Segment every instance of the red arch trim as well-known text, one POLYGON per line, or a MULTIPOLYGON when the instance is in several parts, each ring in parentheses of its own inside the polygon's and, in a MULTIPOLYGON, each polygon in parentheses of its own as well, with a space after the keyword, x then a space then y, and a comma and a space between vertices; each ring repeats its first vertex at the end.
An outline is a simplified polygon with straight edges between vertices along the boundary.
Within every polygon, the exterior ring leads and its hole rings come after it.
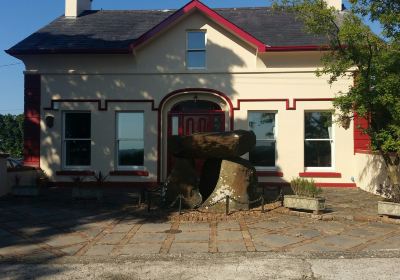
POLYGON ((151 39, 170 26, 183 16, 195 10, 199 11, 215 22, 222 26, 229 31, 234 34, 238 37, 256 47, 259 52, 264 52, 267 50, 267 46, 262 42, 241 28, 229 21, 212 9, 197 0, 193 0, 177 11, 160 23, 148 31, 138 38, 135 42, 130 45, 130 49, 133 50, 151 39))
POLYGON ((191 93, 195 92, 210 93, 220 96, 221 98, 225 100, 229 107, 230 121, 230 129, 233 130, 234 128, 234 109, 233 104, 229 97, 225 94, 219 91, 213 89, 203 88, 185 88, 183 89, 175 90, 166 95, 160 102, 158 108, 158 130, 157 153, 158 155, 157 160, 157 182, 160 183, 161 163, 161 134, 162 130, 161 126, 162 114, 162 109, 167 100, 176 95, 179 95, 185 93, 191 93))

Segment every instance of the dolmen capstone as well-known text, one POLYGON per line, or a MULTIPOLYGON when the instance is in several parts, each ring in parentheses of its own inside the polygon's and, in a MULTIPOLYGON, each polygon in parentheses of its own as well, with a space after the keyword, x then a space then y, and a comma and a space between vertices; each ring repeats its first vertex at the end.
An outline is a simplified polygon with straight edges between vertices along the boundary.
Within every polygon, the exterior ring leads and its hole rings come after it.
POLYGON ((172 170, 168 177, 166 184, 167 190, 166 196, 167 202, 172 203, 178 195, 182 194, 184 205, 190 209, 199 207, 204 210, 215 212, 221 212, 225 211, 226 201, 226 196, 230 197, 230 201, 229 206, 231 210, 243 210, 248 209, 248 202, 254 199, 257 187, 257 178, 255 169, 249 161, 240 157, 249 151, 256 145, 256 136, 252 131, 238 130, 237 131, 209 133, 196 133, 189 136, 170 136, 168 140, 168 146, 169 152, 174 156, 174 165, 172 170), (200 176, 196 174, 195 160, 203 160, 200 176))

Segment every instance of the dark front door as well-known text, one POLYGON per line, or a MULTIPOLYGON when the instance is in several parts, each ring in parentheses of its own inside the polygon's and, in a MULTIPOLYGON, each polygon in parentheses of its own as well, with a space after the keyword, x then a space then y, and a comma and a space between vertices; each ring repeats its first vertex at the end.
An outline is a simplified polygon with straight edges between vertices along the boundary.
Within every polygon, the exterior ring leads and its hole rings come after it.
MULTIPOLYGON (((217 104, 207 101, 203 101, 203 104, 195 104, 201 101, 184 101, 184 102, 176 104, 170 112, 168 117, 169 119, 168 136, 175 135, 187 136, 195 133, 206 132, 220 132, 225 131, 225 113, 221 110, 217 104), (194 107, 197 105, 198 108, 194 107)), ((172 169, 174 162, 173 157, 168 153, 168 175, 172 169)), ((200 160, 196 160, 196 171, 200 171, 204 161, 200 160)))

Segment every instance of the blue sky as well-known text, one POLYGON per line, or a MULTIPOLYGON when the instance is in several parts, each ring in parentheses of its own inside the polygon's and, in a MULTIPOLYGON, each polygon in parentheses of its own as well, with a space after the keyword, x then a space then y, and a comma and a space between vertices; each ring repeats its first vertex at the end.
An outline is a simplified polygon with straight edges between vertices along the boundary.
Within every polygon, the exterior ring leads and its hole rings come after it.
MULTIPOLYGON (((7 49, 31 34, 51 21, 64 13, 64 0, 14 0, 8 2, 0 11, 0 114, 17 114, 23 112, 23 76, 24 66, 19 60, 8 55, 3 50, 7 49)), ((93 9, 169 9, 179 8, 190 0, 150 0, 93 0, 93 9)), ((256 6, 267 6, 271 2, 267 0, 203 0, 203 3, 211 7, 233 7, 256 6)), ((375 32, 379 32, 379 28, 376 24, 370 25, 375 32)))

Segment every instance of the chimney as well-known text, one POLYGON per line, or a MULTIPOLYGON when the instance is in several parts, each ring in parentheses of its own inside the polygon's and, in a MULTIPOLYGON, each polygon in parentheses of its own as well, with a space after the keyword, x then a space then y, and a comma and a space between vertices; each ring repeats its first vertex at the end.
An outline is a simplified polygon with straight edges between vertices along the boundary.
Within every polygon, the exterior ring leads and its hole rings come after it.
POLYGON ((65 17, 75 18, 79 16, 83 11, 87 10, 91 10, 91 4, 92 0, 66 0, 65 5, 65 17))
POLYGON ((333 7, 337 10, 340 11, 344 10, 342 8, 342 0, 326 0, 326 1, 328 5, 328 7, 333 7))

